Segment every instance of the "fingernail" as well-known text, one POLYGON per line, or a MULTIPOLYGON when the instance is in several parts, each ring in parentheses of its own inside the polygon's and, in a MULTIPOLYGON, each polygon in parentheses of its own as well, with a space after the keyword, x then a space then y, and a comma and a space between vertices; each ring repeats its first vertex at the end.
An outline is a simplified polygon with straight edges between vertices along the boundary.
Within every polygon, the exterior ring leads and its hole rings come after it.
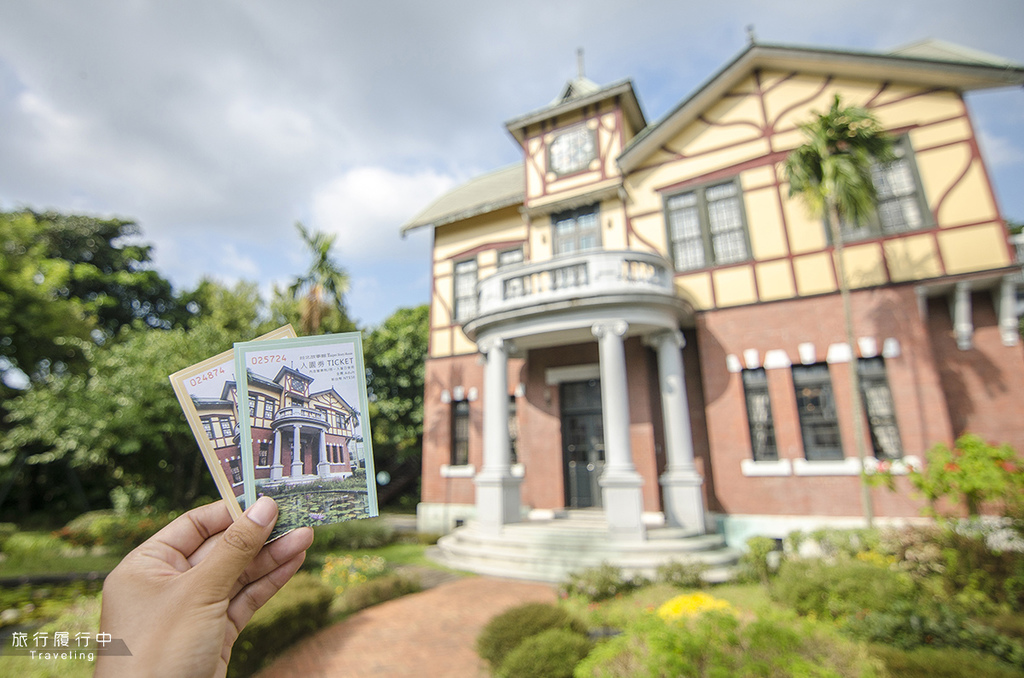
POLYGON ((272 498, 264 496, 259 498, 257 501, 246 513, 250 520, 264 527, 270 524, 274 518, 276 513, 276 504, 272 498))

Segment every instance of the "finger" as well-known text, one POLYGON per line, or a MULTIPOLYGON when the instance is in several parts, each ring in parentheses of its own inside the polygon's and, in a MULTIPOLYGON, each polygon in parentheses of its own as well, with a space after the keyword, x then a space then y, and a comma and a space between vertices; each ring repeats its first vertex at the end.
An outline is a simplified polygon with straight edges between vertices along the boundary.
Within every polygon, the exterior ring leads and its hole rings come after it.
POLYGON ((202 590, 217 599, 226 598, 238 578, 263 547, 276 521, 278 510, 275 501, 268 497, 262 497, 237 520, 227 527, 199 563, 186 574, 192 576, 202 590))
POLYGON ((308 549, 313 540, 313 531, 309 526, 291 531, 278 539, 264 546, 258 555, 246 568, 238 579, 230 592, 229 597, 234 597, 242 588, 268 574, 308 549))
POLYGON ((242 589, 231 601, 228 607, 228 618, 232 621, 237 635, 251 619, 254 613, 285 585, 298 570, 304 561, 306 553, 303 551, 271 572, 242 589))
POLYGON ((189 511, 176 519, 155 534, 151 540, 173 549, 187 558, 211 536, 223 531, 233 522, 224 500, 205 505, 189 511))

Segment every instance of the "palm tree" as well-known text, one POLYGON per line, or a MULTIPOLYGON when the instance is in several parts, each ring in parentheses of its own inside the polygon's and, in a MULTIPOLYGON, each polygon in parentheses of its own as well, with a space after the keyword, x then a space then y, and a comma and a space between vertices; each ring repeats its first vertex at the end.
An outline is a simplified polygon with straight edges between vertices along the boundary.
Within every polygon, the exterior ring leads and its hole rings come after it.
MULTIPOLYGON (((790 185, 790 196, 800 196, 813 216, 826 219, 829 226, 842 305, 847 343, 853 352, 856 347, 850 299, 849 282, 846 276, 843 254, 842 223, 862 223, 875 215, 876 189, 872 179, 872 170, 876 164, 890 162, 895 158, 892 139, 885 134, 876 118, 863 107, 844 106, 837 94, 829 111, 800 126, 807 142, 790 153, 785 164, 785 172, 790 185)), ((855 356, 851 365, 851 394, 856 452, 861 466, 861 486, 863 507, 868 528, 873 525, 874 513, 865 465, 866 449, 863 426, 864 417, 857 364, 855 356)))
POLYGON ((295 224, 302 239, 313 255, 313 260, 306 274, 296 279, 289 289, 294 299, 301 299, 301 328, 305 334, 316 334, 320 332, 322 322, 326 314, 335 309, 344 312, 343 296, 349 290, 349 276, 331 256, 331 250, 337 235, 328 235, 318 231, 309 232, 300 221, 295 224))

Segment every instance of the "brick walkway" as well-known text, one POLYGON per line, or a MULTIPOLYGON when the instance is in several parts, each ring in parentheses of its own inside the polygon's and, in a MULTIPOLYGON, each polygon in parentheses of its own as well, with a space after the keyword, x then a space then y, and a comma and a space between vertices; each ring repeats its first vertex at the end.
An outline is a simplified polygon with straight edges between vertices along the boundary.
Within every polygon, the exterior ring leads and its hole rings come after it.
POLYGON ((404 678, 482 678, 489 675, 485 664, 473 651, 476 637, 488 620, 505 609, 525 602, 557 600, 555 590, 551 585, 475 576, 444 583, 423 592, 403 597, 365 610, 304 640, 258 674, 258 678, 373 677, 404 678))

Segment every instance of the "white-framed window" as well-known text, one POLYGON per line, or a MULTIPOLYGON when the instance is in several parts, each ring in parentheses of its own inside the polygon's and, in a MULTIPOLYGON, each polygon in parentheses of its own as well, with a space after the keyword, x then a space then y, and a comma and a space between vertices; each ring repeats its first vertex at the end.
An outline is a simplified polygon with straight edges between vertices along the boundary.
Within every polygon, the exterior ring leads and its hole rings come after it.
POLYGON ((499 251, 497 255, 497 264, 498 268, 501 268, 521 263, 524 261, 524 251, 522 247, 515 248, 499 251))
POLYGON ((842 460, 844 456, 842 449, 836 406, 828 364, 824 363, 807 365, 793 365, 792 371, 796 400, 805 456, 808 461, 842 460))
POLYGON ((764 368, 742 370, 742 375, 753 457, 753 461, 778 461, 778 454, 768 388, 767 374, 764 368))
POLYGON ((896 139, 894 146, 895 159, 888 163, 874 166, 871 171, 876 193, 876 214, 864 223, 852 224, 842 220, 840 231, 844 242, 886 235, 892 235, 920 230, 930 224, 931 217, 923 198, 923 191, 908 136, 896 139))
POLYGON ((677 271, 690 270, 750 260, 750 251, 746 230, 741 188, 736 178, 728 181, 705 185, 668 196, 665 201, 666 221, 674 265, 677 271))
POLYGON ((894 460, 903 458, 902 444, 896 420, 894 403, 887 376, 884 359, 880 357, 858 359, 857 364, 861 391, 870 432, 875 457, 881 460, 894 460))
POLYGON ((551 215, 551 220, 553 232, 552 238, 555 256, 566 255, 601 248, 600 218, 597 204, 551 215))
POLYGON ((466 466, 469 462, 470 404, 468 400, 458 400, 451 403, 452 422, 451 427, 451 466, 466 466))
POLYGON ((475 258, 461 261, 455 263, 454 270, 454 320, 459 323, 465 322, 475 316, 477 311, 477 292, 476 287, 478 279, 478 269, 477 262, 475 258))

